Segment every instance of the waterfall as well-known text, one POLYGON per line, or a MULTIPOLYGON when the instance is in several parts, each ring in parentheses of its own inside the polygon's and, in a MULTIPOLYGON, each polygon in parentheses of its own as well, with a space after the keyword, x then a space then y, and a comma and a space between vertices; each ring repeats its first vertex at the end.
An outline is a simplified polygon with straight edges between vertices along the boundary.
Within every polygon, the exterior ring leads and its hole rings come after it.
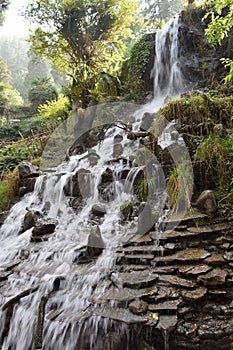
MULTIPOLYGON (((118 290, 118 297, 111 301, 111 291, 116 289, 112 276, 116 260, 116 248, 129 241, 137 232, 137 216, 125 223, 121 216, 121 208, 124 203, 137 200, 133 188, 134 182, 139 172, 145 169, 145 165, 136 164, 136 157, 140 145, 138 141, 130 142, 121 129, 112 127, 101 143, 92 148, 96 155, 96 162, 90 164, 87 153, 83 158, 76 154, 51 172, 46 172, 38 178, 34 192, 27 195, 12 208, 8 217, 0 230, 0 272, 4 282, 0 287, 1 312, 0 317, 0 342, 3 350, 29 350, 36 349, 54 350, 115 349, 118 340, 108 338, 119 319, 118 313, 123 312, 126 322, 117 330, 119 337, 126 343, 125 350, 133 348, 133 336, 129 338, 126 324, 129 317, 122 302, 123 298, 118 290), (37 212, 45 219, 53 220, 56 230, 40 239, 36 236, 33 242, 33 227, 21 231, 25 216, 28 211, 37 212), (118 161, 114 160, 114 140, 120 134, 119 142, 123 146, 117 148, 122 159, 118 161), (98 246, 91 246, 91 232, 98 237, 98 246), (90 255, 92 249, 98 249, 102 254, 90 255), (134 160, 128 160, 135 154, 134 160)), ((144 111, 155 112, 164 104, 166 99, 179 94, 182 86, 182 80, 178 62, 178 18, 176 18, 157 31, 154 70, 154 97, 152 102, 140 108, 135 115, 136 120, 132 129, 137 131, 144 111)), ((150 176, 156 177, 155 185, 149 193, 155 211, 163 211, 166 195, 166 185, 157 162, 152 160, 152 170, 148 170, 150 176)), ((169 138, 166 133, 161 136, 161 144, 169 138)), ((155 228, 161 222, 161 218, 156 217, 155 228)))

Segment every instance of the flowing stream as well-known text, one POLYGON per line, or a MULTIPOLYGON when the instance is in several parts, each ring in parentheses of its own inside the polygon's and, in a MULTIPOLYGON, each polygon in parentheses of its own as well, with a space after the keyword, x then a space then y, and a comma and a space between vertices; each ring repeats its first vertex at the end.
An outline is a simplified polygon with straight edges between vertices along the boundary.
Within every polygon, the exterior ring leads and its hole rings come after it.
MULTIPOLYGON (((159 227, 163 218, 166 199, 166 185, 160 165, 152 159, 152 166, 145 170, 146 166, 135 165, 132 156, 138 153, 139 141, 130 141, 123 130, 115 126, 106 135, 103 141, 93 148, 97 161, 91 164, 89 158, 74 155, 50 172, 44 172, 37 180, 34 192, 27 195, 12 208, 0 231, 0 271, 3 275, 15 264, 14 270, 0 286, 0 340, 2 350, 27 350, 36 349, 53 350, 114 349, 114 341, 106 336, 114 326, 120 302, 108 299, 108 292, 113 283, 112 276, 116 259, 116 248, 128 241, 138 233, 137 215, 127 221, 122 220, 121 206, 125 203, 135 200, 134 184, 138 176, 148 171, 155 179, 155 185, 150 191, 152 209, 160 214, 153 223, 154 230, 159 227), (46 240, 31 241, 33 227, 22 232, 24 217, 28 211, 39 213, 43 220, 48 218, 55 222, 56 230, 47 236, 46 240), (95 239, 92 249, 100 249, 101 255, 88 260, 87 247, 91 234, 95 239), (120 134, 122 149, 121 160, 114 162, 114 139, 120 134), (95 214, 96 208, 104 214, 95 214), (77 190, 80 195, 72 195, 77 190)), ((154 113, 163 106, 167 99, 178 95, 182 89, 182 81, 178 59, 178 18, 175 18, 156 33, 154 73, 154 99, 135 113, 134 131, 138 131, 144 112, 154 113)), ((159 141, 161 146, 165 148, 172 143, 170 128, 174 128, 169 124, 159 141)), ((117 331, 120 336, 128 337, 126 326, 122 325, 117 331)), ((127 349, 132 349, 132 340, 127 339, 127 349)), ((126 322, 128 316, 125 311, 126 322)))

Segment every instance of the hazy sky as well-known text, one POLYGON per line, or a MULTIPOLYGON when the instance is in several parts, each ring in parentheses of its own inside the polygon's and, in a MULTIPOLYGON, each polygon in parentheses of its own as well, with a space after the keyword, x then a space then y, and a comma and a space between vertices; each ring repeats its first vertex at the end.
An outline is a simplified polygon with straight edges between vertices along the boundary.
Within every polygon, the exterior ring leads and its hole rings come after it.
POLYGON ((20 16, 20 13, 28 2, 30 1, 28 0, 10 0, 10 4, 8 9, 5 14, 5 20, 2 27, 0 27, 0 35, 9 35, 14 36, 23 37, 27 36, 28 32, 28 26, 24 19, 20 16))

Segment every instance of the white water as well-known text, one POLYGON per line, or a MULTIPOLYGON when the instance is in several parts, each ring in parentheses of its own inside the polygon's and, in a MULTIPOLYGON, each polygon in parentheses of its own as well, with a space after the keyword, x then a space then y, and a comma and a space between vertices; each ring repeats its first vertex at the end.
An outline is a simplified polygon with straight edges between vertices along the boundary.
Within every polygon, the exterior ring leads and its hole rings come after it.
MULTIPOLYGON (((80 160, 80 156, 72 156, 69 161, 60 165, 54 172, 43 175, 38 178, 34 192, 13 207, 0 232, 0 272, 5 270, 7 264, 20 263, 0 288, 0 303, 2 307, 10 299, 29 288, 38 287, 38 289, 27 296, 21 298, 15 305, 9 328, 2 342, 2 350, 30 350, 34 348, 38 309, 42 297, 49 296, 45 309, 45 319, 43 327, 43 350, 83 350, 86 340, 90 349, 102 349, 101 339, 113 325, 108 318, 104 319, 99 316, 101 308, 98 301, 111 284, 109 274, 114 270, 115 258, 114 247, 121 245, 137 233, 137 219, 127 223, 122 223, 120 215, 120 207, 125 202, 136 198, 133 192, 133 183, 141 167, 129 168, 129 162, 125 165, 121 162, 111 164, 114 138, 121 130, 115 127, 108 135, 101 144, 94 148, 100 157, 96 166, 90 166, 87 158, 80 160), (19 235, 27 209, 43 212, 45 217, 56 218, 58 222, 55 232, 49 236, 48 241, 37 243, 30 243, 32 228, 19 235), (96 224, 91 216, 91 209, 94 204, 102 204, 106 210, 105 216, 98 223, 104 242, 104 250, 99 257, 85 264, 77 264, 79 255, 83 254, 91 228, 96 224), (69 204, 70 198, 66 196, 63 189, 69 180, 72 186, 71 177, 80 169, 86 169, 91 171, 81 186, 81 194, 85 184, 90 183, 90 196, 85 195, 81 210, 76 212, 69 204), (113 189, 114 195, 108 202, 101 197, 98 188, 102 174, 107 168, 111 169, 114 175, 113 189), (125 182, 118 177, 120 170, 130 169, 125 182), (44 210, 49 202, 49 209, 44 210), (59 288, 55 287, 58 282, 59 288)), ((156 49, 154 69, 155 90, 152 102, 142 107, 135 115, 136 119, 132 129, 137 130, 144 112, 156 112, 167 99, 177 95, 181 91, 182 81, 178 65, 178 19, 174 19, 156 34, 156 49)), ((165 189, 159 166, 155 161, 153 173, 156 178, 156 189, 151 192, 151 201, 156 209, 163 210, 165 189)), ((130 155, 137 153, 139 142, 129 142, 125 134, 122 141, 123 157, 128 160, 130 155)), ((172 142, 167 129, 160 137, 160 143, 164 148, 172 142)), ((6 311, 1 309, 0 322, 0 338, 6 318, 6 311)), ((105 302, 105 307, 116 308, 117 302, 105 302)), ((126 337, 128 331, 123 326, 117 331, 126 337)), ((155 228, 161 223, 161 217, 155 223, 155 228)), ((110 342, 104 349, 112 349, 110 342)))

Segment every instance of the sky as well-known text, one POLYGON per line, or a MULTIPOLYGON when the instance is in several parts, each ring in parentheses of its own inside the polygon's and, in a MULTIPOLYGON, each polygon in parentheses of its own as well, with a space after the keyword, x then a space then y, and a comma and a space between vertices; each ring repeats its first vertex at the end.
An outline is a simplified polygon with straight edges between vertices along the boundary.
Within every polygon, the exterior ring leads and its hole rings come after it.
POLYGON ((5 20, 2 27, 0 27, 0 34, 1 36, 5 35, 21 37, 26 37, 29 31, 28 30, 28 25, 24 19, 20 15, 20 11, 22 11, 25 6, 30 1, 28 0, 10 0, 10 4, 8 9, 5 14, 5 20))

